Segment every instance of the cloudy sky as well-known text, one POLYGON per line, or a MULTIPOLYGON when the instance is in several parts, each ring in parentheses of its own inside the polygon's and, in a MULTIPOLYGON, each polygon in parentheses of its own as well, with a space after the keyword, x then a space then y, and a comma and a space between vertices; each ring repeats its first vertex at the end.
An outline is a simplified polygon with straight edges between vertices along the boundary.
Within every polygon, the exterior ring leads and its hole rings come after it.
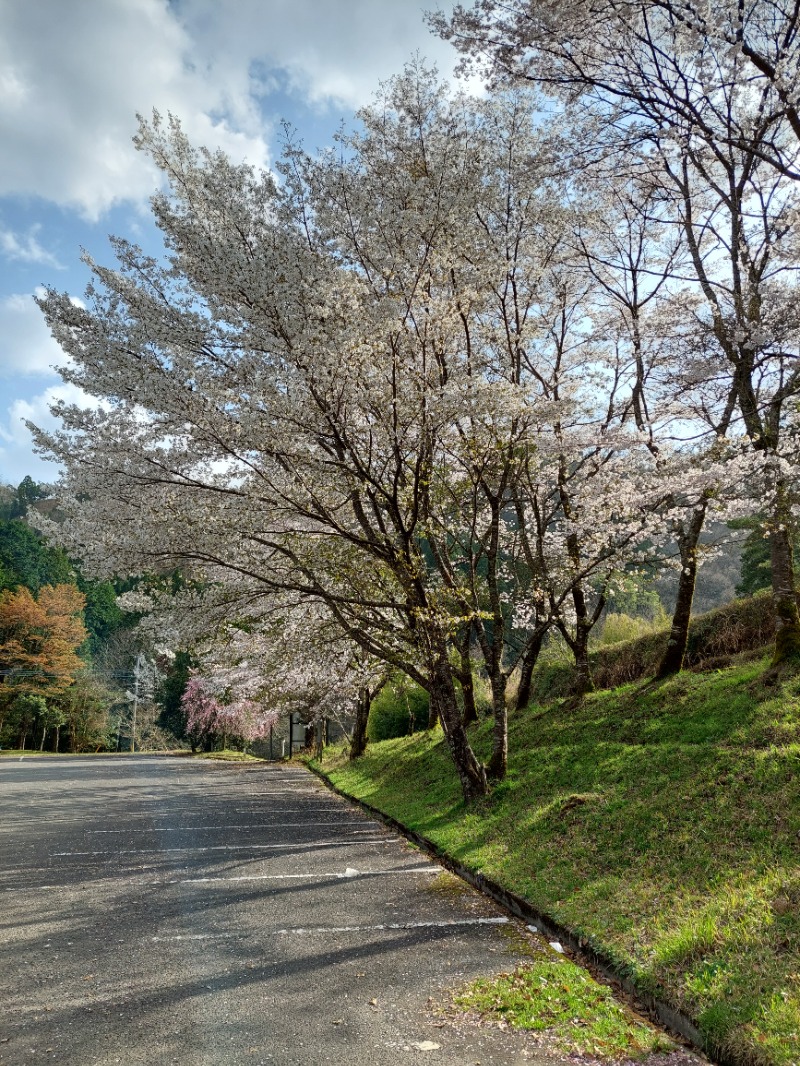
POLYGON ((45 283, 80 297, 89 278, 79 259, 81 247, 109 263, 108 234, 119 234, 149 246, 155 238, 146 203, 157 179, 131 145, 136 113, 174 112, 194 142, 223 147, 231 155, 266 167, 277 154, 281 120, 294 124, 308 148, 324 147, 339 124, 370 99, 379 82, 397 72, 416 51, 434 62, 448 76, 456 60, 451 48, 431 35, 422 18, 424 8, 451 8, 450 0, 263 0, 5 0, 0 0, 0 291, 0 482, 16 484, 28 473, 38 480, 55 480, 56 468, 33 455, 24 419, 50 425, 49 403, 70 393, 51 368, 62 359, 31 297, 45 283))

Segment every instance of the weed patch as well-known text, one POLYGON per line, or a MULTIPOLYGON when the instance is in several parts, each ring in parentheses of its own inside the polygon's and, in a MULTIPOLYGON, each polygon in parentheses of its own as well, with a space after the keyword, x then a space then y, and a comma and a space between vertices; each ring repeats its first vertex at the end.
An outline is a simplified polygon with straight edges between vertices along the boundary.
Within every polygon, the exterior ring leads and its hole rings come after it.
POLYGON ((454 1004, 460 1009, 478 1013, 483 1020, 537 1032, 549 1031, 564 1051, 591 1055, 604 1059, 640 1058, 655 1052, 672 1050, 674 1045, 645 1022, 634 1017, 628 1009, 616 1000, 609 989, 599 984, 583 969, 565 960, 544 959, 520 966, 511 973, 477 981, 454 996, 454 1004))
POLYGON ((247 753, 226 749, 221 751, 213 752, 195 753, 194 758, 231 762, 264 762, 265 760, 247 753))

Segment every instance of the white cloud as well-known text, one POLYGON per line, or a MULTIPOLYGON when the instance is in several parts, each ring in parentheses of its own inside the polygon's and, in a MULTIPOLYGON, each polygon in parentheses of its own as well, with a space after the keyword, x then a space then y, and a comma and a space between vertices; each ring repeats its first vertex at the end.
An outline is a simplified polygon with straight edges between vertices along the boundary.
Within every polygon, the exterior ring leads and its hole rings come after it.
POLYGON ((0 424, 0 482, 17 485, 26 474, 38 481, 52 482, 58 477, 59 469, 56 464, 32 454, 32 438, 25 423, 29 420, 40 428, 50 430, 57 427, 58 421, 50 412, 51 405, 60 400, 85 406, 93 406, 97 403, 73 385, 60 383, 49 386, 43 391, 29 399, 16 399, 6 410, 0 424))
POLYGON ((438 64, 445 75, 455 67, 456 50, 430 33, 423 19, 423 12, 437 4, 404 0, 231 0, 222 9, 217 0, 187 0, 180 8, 184 26, 196 41, 202 41, 213 27, 213 68, 226 69, 244 63, 250 65, 257 92, 257 71, 265 70, 268 85, 271 69, 283 71, 295 91, 315 104, 331 103, 351 110, 368 102, 380 83, 398 72, 416 51, 438 64))
POLYGON ((63 265, 58 261, 57 257, 42 246, 39 242, 37 236, 41 229, 41 225, 33 225, 25 235, 19 235, 11 230, 0 226, 0 250, 5 257, 10 260, 44 265, 56 269, 64 269, 63 265))
POLYGON ((57 402, 61 401, 86 407, 97 407, 97 401, 90 397, 75 385, 61 382, 49 386, 43 391, 30 399, 19 398, 13 402, 7 410, 5 425, 0 424, 0 437, 5 443, 16 444, 26 443, 30 446, 30 434, 24 422, 30 421, 42 429, 52 430, 59 425, 59 421, 50 411, 51 406, 57 402))
POLYGON ((152 190, 156 178, 145 160, 130 146, 137 112, 149 115, 153 108, 178 115, 191 139, 263 166, 269 162, 262 105, 267 94, 283 83, 308 104, 332 104, 346 112, 368 100, 380 82, 398 71, 416 50, 438 62, 444 73, 453 69, 455 50, 430 34, 421 17, 425 3, 391 0, 203 0, 73 0, 68 4, 46 5, 0 0, 0 124, 3 130, 3 166, 0 170, 0 195, 39 196, 62 205, 78 207, 87 218, 97 219, 107 207, 124 200, 143 200, 152 190))
MULTIPOLYGON (((209 76, 209 60, 181 26, 172 7, 164 0, 74 0, 68 5, 19 4, 14 0, 0 0, 0 84, 10 90, 0 93, 0 123, 3 129, 3 166, 0 172, 0 195, 33 195, 80 209, 88 218, 97 218, 108 206, 125 199, 142 199, 154 189, 154 172, 130 145, 137 111, 148 115, 154 106, 180 115, 191 138, 218 146, 261 165, 268 161, 258 104, 250 97, 247 71, 225 70, 217 80, 209 76)), ((228 18, 228 12, 219 5, 218 18, 228 18)), ((212 37, 205 44, 213 52, 212 37)))
POLYGON ((66 357, 52 337, 42 315, 31 294, 16 293, 0 298, 0 378, 18 378, 23 376, 49 374, 53 365, 64 365, 66 357))

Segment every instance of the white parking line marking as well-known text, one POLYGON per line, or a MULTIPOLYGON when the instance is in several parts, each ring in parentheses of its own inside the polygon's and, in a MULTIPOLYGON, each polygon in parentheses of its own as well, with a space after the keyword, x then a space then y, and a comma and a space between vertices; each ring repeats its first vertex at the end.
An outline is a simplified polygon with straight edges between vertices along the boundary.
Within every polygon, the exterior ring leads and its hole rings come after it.
POLYGON ((391 868, 384 870, 361 870, 351 873, 336 871, 326 871, 310 873, 249 875, 235 875, 227 877, 215 877, 172 879, 150 879, 146 877, 130 878, 105 878, 86 881, 65 882, 58 884, 22 885, 18 884, 5 886, 0 890, 8 892, 79 889, 86 889, 106 882, 114 886, 196 884, 219 882, 234 882, 276 880, 287 880, 328 881, 333 878, 340 879, 355 877, 399 876, 415 874, 433 874, 441 872, 441 868, 436 866, 429 867, 391 868))
MULTIPOLYGON (((354 818, 335 821, 259 823, 233 825, 210 825, 137 829, 87 830, 84 835, 140 833, 188 832, 202 830, 218 830, 223 831, 243 829, 264 829, 290 827, 323 826, 353 825, 354 818)), ((363 825, 380 825, 377 821, 370 820, 359 823, 363 825)), ((353 832, 370 832, 375 830, 356 830, 353 832)))
POLYGON ((308 880, 336 878, 341 879, 359 877, 368 877, 415 874, 441 873, 440 867, 432 867, 407 868, 384 870, 371 870, 351 872, 333 872, 322 874, 311 874, 307 873, 293 874, 237 875, 228 877, 217 876, 187 879, 178 879, 164 883, 194 884, 216 882, 239 882, 250 881, 304 879, 308 880))
MULTIPOLYGON (((26 892, 31 891, 37 891, 54 889, 63 887, 65 886, 51 885, 46 884, 44 885, 32 886, 26 885, 21 888, 26 892)), ((20 886, 13 886, 4 888, 4 891, 9 892, 18 892, 21 890, 20 886)))
MULTIPOLYGON (((361 933, 377 931, 400 931, 422 929, 460 928, 474 926, 491 926, 508 924, 510 919, 506 917, 394 923, 381 923, 372 925, 304 928, 304 927, 277 929, 266 935, 325 935, 345 933, 361 933)), ((252 932, 240 933, 194 934, 163 936, 155 936, 151 938, 152 942, 218 939, 251 938, 252 932)))
POLYGON ((287 795, 312 795, 319 796, 323 795, 322 791, 317 789, 300 789, 286 788, 267 791, 245 793, 245 795, 252 796, 287 795))
MULTIPOLYGON (((234 809, 234 813, 253 816, 262 814, 266 815, 285 814, 298 814, 298 806, 288 808, 284 808, 269 806, 258 804, 254 804, 245 809, 234 809)), ((342 808, 342 804, 316 805, 309 805, 303 804, 300 808, 301 812, 318 813, 330 811, 341 812, 342 808)))
POLYGON ((198 847, 181 847, 157 849, 122 849, 118 851, 90 851, 51 853, 50 857, 67 857, 106 856, 115 857, 127 855, 176 853, 242 850, 246 851, 284 849, 306 849, 312 847, 328 847, 360 845, 396 844, 396 839, 377 838, 373 839, 326 841, 313 841, 297 844, 280 844, 222 845, 198 847))

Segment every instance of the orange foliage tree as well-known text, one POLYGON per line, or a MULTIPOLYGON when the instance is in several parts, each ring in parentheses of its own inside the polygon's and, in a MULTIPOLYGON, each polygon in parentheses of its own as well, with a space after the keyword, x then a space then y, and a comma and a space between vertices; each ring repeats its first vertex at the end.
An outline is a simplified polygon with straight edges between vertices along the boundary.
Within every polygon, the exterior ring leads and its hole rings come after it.
POLYGON ((58 698, 71 686, 77 673, 84 665, 76 651, 88 636, 82 619, 85 597, 76 586, 69 584, 42 587, 36 599, 26 587, 0 593, 0 680, 5 702, 17 695, 35 695, 47 698, 58 698))

